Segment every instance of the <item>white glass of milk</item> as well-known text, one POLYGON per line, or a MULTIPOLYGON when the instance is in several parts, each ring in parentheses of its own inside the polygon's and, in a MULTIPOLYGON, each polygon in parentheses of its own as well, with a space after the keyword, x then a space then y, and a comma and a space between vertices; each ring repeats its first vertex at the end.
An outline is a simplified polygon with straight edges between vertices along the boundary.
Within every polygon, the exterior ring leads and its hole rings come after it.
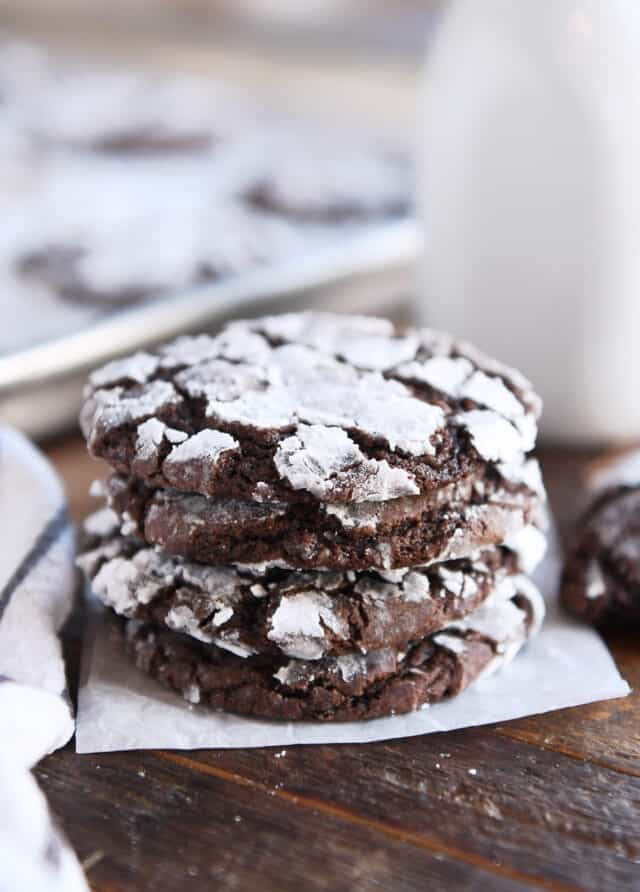
POLYGON ((420 186, 427 236, 421 321, 466 337, 497 357, 522 369, 534 382, 545 400, 542 433, 549 439, 590 444, 640 437, 640 2, 634 0, 461 0, 452 4, 427 60, 421 115, 423 142, 420 186))

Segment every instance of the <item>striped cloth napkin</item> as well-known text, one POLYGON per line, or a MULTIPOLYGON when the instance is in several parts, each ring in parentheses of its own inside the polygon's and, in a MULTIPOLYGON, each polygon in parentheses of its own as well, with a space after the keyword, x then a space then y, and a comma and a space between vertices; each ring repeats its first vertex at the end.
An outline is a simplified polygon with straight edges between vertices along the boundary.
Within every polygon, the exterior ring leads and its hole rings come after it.
POLYGON ((84 892, 88 889, 78 862, 51 819, 47 805, 29 770, 43 756, 66 743, 74 732, 74 722, 58 632, 71 610, 75 586, 73 529, 67 514, 62 484, 45 458, 25 437, 10 428, 0 427, 0 509, 3 519, 0 552, 0 889, 4 892, 33 889, 49 892, 84 892))

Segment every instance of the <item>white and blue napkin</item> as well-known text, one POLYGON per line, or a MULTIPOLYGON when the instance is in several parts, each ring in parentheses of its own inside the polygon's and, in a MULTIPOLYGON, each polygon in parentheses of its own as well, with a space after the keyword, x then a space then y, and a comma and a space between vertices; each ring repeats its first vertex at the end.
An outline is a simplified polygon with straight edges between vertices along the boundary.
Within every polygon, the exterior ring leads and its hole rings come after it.
POLYGON ((62 484, 44 456, 19 432, 0 426, 0 509, 3 521, 0 548, 0 889, 4 892, 89 892, 76 857, 52 821, 46 801, 29 770, 43 756, 66 743, 74 732, 73 709, 67 692, 65 668, 58 633, 72 607, 75 585, 73 528, 68 517, 62 484))

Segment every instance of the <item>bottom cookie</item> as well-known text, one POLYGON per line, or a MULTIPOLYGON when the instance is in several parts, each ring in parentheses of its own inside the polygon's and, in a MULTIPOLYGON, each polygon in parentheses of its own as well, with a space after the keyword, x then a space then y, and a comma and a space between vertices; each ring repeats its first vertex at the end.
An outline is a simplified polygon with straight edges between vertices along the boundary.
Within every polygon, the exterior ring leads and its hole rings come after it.
POLYGON ((561 586, 561 600, 573 613, 595 624, 640 622, 640 486, 621 485, 607 488, 599 494, 581 521, 578 534, 566 560, 561 586))
POLYGON ((133 620, 122 623, 127 648, 138 667, 191 702, 201 704, 213 709, 271 719, 339 721, 374 718, 406 713, 457 694, 479 677, 490 673, 512 659, 527 639, 538 630, 544 614, 544 601, 533 584, 522 575, 506 578, 494 594, 477 610, 438 633, 410 645, 404 652, 391 648, 318 660, 276 659, 257 655, 243 658, 216 647, 173 632, 133 620))

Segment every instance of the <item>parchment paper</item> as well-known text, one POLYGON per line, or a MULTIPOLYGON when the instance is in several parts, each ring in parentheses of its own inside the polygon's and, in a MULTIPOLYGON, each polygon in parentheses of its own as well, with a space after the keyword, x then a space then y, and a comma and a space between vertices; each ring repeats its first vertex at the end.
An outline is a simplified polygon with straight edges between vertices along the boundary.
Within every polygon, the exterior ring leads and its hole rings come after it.
POLYGON ((181 749, 200 748, 234 748, 304 744, 363 742, 404 737, 485 724, 626 695, 630 692, 600 637, 594 630, 566 616, 554 602, 560 563, 555 547, 534 576, 547 598, 548 614, 541 632, 506 668, 477 682, 458 697, 408 715, 362 722, 334 723, 287 723, 248 719, 214 712, 189 704, 136 669, 115 637, 111 636, 103 613, 96 611, 92 635, 85 648, 84 681, 80 689, 76 736, 77 753, 153 748, 181 749))

